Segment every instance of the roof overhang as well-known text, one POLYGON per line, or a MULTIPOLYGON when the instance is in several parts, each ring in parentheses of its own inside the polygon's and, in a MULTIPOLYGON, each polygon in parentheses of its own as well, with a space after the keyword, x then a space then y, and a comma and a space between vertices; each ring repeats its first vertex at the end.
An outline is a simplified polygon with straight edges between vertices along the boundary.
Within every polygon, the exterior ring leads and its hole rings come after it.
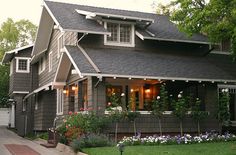
POLYGON ((199 41, 189 40, 184 40, 172 39, 168 39, 155 37, 155 35, 153 34, 150 33, 152 32, 146 32, 151 34, 148 34, 151 36, 149 37, 143 35, 138 31, 135 32, 136 36, 137 36, 142 40, 150 40, 165 41, 176 42, 187 43, 202 44, 210 45, 212 43, 208 42, 199 41))
POLYGON ((49 43, 53 28, 54 28, 54 21, 45 7, 43 7, 40 21, 36 37, 35 44, 34 48, 33 49, 32 56, 36 55, 47 50, 48 48, 49 43))
POLYGON ((4 64, 9 63, 16 53, 17 54, 19 51, 35 46, 32 44, 25 46, 15 49, 11 51, 5 52, 5 54, 4 55, 1 63, 4 64))
POLYGON ((28 91, 29 94, 26 95, 23 100, 25 100, 32 95, 44 90, 50 90, 50 87, 52 87, 52 88, 56 86, 56 87, 59 86, 63 86, 67 84, 63 82, 58 83, 60 82, 51 82, 47 84, 36 89, 30 93, 28 91))
POLYGON ((132 20, 141 22, 141 21, 143 22, 154 23, 155 20, 150 18, 144 18, 131 16, 127 16, 114 14, 110 14, 97 12, 93 12, 81 10, 76 9, 76 12, 82 15, 85 15, 86 17, 86 19, 93 19, 97 17, 100 18, 98 17, 102 18, 104 17, 107 18, 115 18, 125 20, 132 20))

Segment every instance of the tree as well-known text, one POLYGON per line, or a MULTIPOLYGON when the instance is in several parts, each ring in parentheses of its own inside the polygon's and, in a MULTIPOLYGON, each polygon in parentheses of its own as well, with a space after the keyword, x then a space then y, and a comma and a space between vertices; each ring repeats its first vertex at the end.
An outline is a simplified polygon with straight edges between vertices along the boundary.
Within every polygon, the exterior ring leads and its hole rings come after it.
POLYGON ((173 108, 174 106, 173 114, 179 119, 180 127, 180 131, 182 137, 183 135, 183 120, 185 117, 188 111, 186 99, 183 96, 182 98, 182 94, 181 92, 178 96, 178 97, 177 101, 173 103, 173 108))
POLYGON ((204 0, 175 0, 170 3, 169 7, 175 8, 171 14, 171 20, 176 23, 181 31, 186 32, 190 36, 195 33, 199 33, 207 35, 209 39, 212 43, 218 43, 229 39, 231 42, 231 51, 235 58, 236 56, 236 0, 212 0, 208 1, 204 0))
POLYGON ((200 121, 207 117, 208 116, 208 112, 204 111, 203 112, 200 108, 201 102, 202 101, 197 98, 195 103, 192 107, 191 114, 191 116, 196 123, 197 123, 197 128, 199 136, 200 134, 200 121))
POLYGON ((221 94, 220 95, 218 103, 217 118, 219 122, 220 129, 220 133, 223 125, 228 125, 230 122, 230 117, 229 106, 230 98, 229 94, 228 89, 223 89, 221 94))
POLYGON ((158 95, 156 100, 153 100, 152 109, 153 109, 151 113, 153 115, 157 117, 159 125, 159 130, 161 136, 162 134, 162 126, 161 121, 163 114, 165 110, 169 110, 167 109, 168 107, 168 93, 165 89, 165 87, 163 84, 160 89, 160 95, 159 97, 158 95))
MULTIPOLYGON (((3 56, 6 51, 9 51, 14 49, 34 42, 34 40, 36 32, 37 27, 29 21, 27 20, 22 20, 15 22, 10 18, 8 18, 7 21, 2 24, 0 28, 0 60, 2 60, 3 56)), ((9 67, 7 66, 0 66, 0 107, 5 107, 7 103, 8 90, 9 78, 9 67)))

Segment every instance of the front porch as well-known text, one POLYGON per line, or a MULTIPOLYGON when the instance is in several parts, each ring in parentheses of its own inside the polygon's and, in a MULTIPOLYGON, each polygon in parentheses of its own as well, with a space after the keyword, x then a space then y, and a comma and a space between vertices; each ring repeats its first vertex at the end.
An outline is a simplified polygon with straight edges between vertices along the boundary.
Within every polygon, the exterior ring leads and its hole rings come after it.
MULTIPOLYGON (((121 106, 123 110, 139 111, 141 115, 140 114, 136 120, 136 125, 137 131, 142 133, 151 134, 159 132, 159 128, 158 119, 151 114, 152 108, 152 103, 160 94, 160 89, 163 84, 166 89, 169 103, 167 109, 164 113, 162 120, 162 129, 164 133, 175 133, 179 132, 179 120, 172 113, 173 108, 170 100, 177 100, 179 92, 183 92, 183 96, 191 98, 189 101, 189 110, 191 110, 191 99, 199 98, 201 102, 201 110, 209 112, 209 116, 201 122, 201 132, 214 130, 219 131, 219 124, 216 118, 216 114, 219 92, 224 87, 218 83, 213 82, 191 81, 169 80, 136 79, 128 78, 115 78, 117 77, 109 78, 109 77, 100 79, 96 77, 89 77, 75 80, 75 76, 67 81, 67 86, 64 87, 64 97, 63 114, 67 115, 69 111, 94 111, 99 114, 97 115, 104 114, 107 108, 112 107, 121 106), (119 104, 120 105, 113 105, 112 101, 114 96, 119 104)), ((186 133, 193 133, 197 132, 197 126, 191 117, 190 113, 183 119, 183 131, 186 133)), ((119 122, 118 132, 121 134, 130 134, 134 132, 132 123, 125 121, 119 122)), ((231 120, 234 120, 235 91, 230 90, 231 97, 230 112, 233 113, 231 120)), ((114 133, 114 123, 105 131, 109 133, 114 133)))

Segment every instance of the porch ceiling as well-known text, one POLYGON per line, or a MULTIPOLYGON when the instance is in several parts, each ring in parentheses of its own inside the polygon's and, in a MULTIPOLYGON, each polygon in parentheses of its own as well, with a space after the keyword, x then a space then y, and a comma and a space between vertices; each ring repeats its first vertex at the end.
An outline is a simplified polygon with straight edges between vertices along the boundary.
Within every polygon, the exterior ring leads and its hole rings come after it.
MULTIPOLYGON (((85 48, 86 53, 97 66, 102 73, 97 73, 94 69, 88 62, 83 54, 78 47, 72 46, 66 46, 68 53, 79 69, 79 70, 83 76, 95 76, 110 77, 145 78, 161 79, 172 80, 182 80, 197 81, 232 82, 236 82, 236 76, 225 70, 220 67, 220 59, 212 61, 207 57, 198 57, 188 56, 174 55, 162 54, 154 52, 146 51, 140 51, 128 49, 105 49, 85 48)), ((232 68, 236 68, 234 64, 230 64, 232 68)))

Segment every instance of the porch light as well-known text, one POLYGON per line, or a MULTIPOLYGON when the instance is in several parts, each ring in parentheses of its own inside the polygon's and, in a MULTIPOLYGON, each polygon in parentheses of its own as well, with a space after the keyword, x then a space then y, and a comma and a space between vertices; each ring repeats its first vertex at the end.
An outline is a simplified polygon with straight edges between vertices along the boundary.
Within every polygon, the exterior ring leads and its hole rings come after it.
POLYGON ((144 80, 147 80, 145 77, 144 80))
POLYGON ((129 77, 129 81, 130 80, 133 78, 129 77))
POLYGON ((116 77, 113 77, 113 79, 116 79, 116 77))
POLYGON ((67 90, 65 88, 63 91, 64 94, 67 94, 67 90))
POLYGON ((226 84, 227 82, 228 81, 223 82, 226 84))
POLYGON ((172 82, 175 82, 175 80, 172 80, 172 82))
POLYGON ((200 84, 202 81, 199 81, 200 84))
POLYGON ((214 81, 211 82, 214 83, 214 81))
POLYGON ((77 86, 72 86, 72 90, 74 91, 77 90, 77 86))
POLYGON ((150 93, 152 91, 150 89, 146 89, 145 92, 146 93, 150 93))
POLYGON ((186 82, 189 82, 187 79, 186 82))
POLYGON ((130 90, 131 94, 134 90, 132 89, 130 90))

